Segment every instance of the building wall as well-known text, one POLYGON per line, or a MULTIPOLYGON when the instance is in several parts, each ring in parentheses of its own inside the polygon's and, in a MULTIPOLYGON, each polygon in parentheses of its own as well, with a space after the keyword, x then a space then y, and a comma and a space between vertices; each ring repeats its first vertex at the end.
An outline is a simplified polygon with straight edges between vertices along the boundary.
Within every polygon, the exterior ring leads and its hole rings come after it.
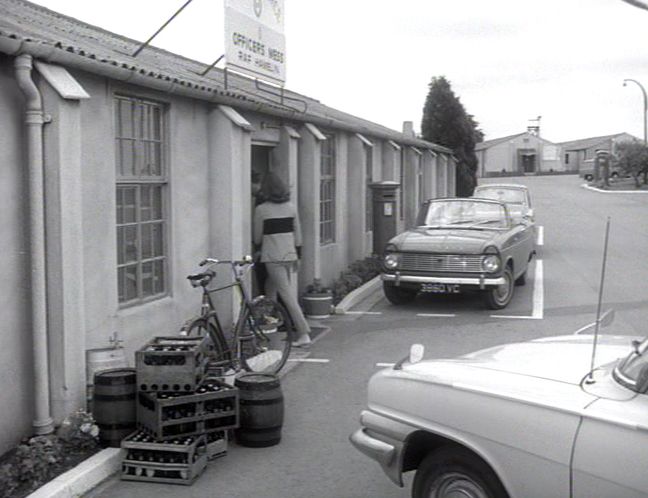
POLYGON ((0 267, 0 301, 2 305, 2 325, 4 330, 0 352, 0 364, 2 368, 3 385, 0 406, 0 455, 7 450, 29 431, 33 415, 33 401, 32 344, 30 309, 30 294, 29 225, 26 159, 24 152, 24 131, 23 96, 16 84, 12 58, 0 55, 0 133, 0 211, 0 256, 2 260, 0 267))
MULTIPOLYGON (((251 143, 274 145, 273 165, 295 190, 305 236, 300 289, 317 277, 330 284, 351 262, 371 253, 372 235, 365 222, 365 151, 353 153, 355 134, 334 130, 336 143, 336 228, 334 244, 319 245, 319 208, 320 140, 301 123, 285 122, 257 113, 239 111, 241 120, 249 121, 249 127, 243 126, 220 106, 118 82, 72 69, 70 73, 90 96, 84 100, 66 100, 36 75, 47 112, 54 118, 44 131, 45 147, 48 283, 51 380, 54 419, 58 422, 73 409, 85 405, 85 351, 109 347, 115 334, 122 343, 128 363, 133 367, 135 351, 154 336, 177 334, 182 324, 200 310, 200 289, 191 288, 186 278, 204 257, 239 258, 251 251, 252 204, 250 179, 251 143), (149 302, 128 306, 118 303, 114 94, 155 100, 165 106, 165 149, 168 180, 166 191, 167 295, 149 302), (358 209, 350 209, 357 196, 358 209), (295 127, 287 133, 285 125, 295 127)), ((28 226, 23 127, 22 98, 13 75, 13 58, 1 57, 0 62, 0 109, 2 116, 0 190, 5 207, 0 212, 1 245, 0 296, 6 304, 3 325, 16 333, 8 334, 0 355, 0 364, 10 377, 0 408, 0 453, 30 431, 33 391, 31 351, 28 226)), ((373 181, 388 179, 399 181, 402 153, 390 143, 367 136, 373 143, 373 181)), ((227 324, 237 305, 227 291, 216 300, 227 324)), ((219 273, 219 283, 231 280, 227 269, 219 273)), ((415 195, 419 187, 410 185, 415 195)))
MULTIPOLYGON (((124 340, 128 358, 132 361, 132 352, 154 336, 176 334, 182 323, 199 309, 199 292, 191 288, 185 277, 194 270, 201 259, 208 256, 217 256, 209 244, 209 218, 220 214, 209 212, 209 178, 207 109, 198 103, 187 99, 180 99, 134 87, 108 84, 110 91, 106 91, 107 81, 85 75, 77 75, 78 79, 91 96, 82 106, 83 134, 83 202, 84 270, 87 349, 108 347, 108 337, 115 332, 124 340), (119 306, 116 280, 115 169, 113 118, 113 94, 114 90, 127 95, 151 98, 167 104, 168 204, 168 225, 167 234, 169 265, 168 296, 148 303, 123 308, 119 306)), ((218 175, 219 165, 215 164, 215 174, 218 175)))
POLYGON ((503 142, 495 144, 485 149, 480 149, 477 153, 480 166, 479 169, 481 176, 489 176, 495 174, 525 174, 522 157, 526 153, 535 155, 535 165, 530 174, 553 171, 561 171, 565 170, 560 146, 554 144, 534 135, 526 133, 503 142), (553 156, 549 154, 552 150, 556 153, 553 156))

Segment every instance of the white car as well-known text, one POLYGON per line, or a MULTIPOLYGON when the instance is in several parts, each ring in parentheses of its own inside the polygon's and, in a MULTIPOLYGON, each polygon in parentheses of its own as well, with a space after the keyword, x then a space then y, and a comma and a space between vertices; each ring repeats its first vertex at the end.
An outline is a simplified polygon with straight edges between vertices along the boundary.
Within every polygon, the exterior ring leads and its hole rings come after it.
POLYGON ((373 375, 368 385, 368 405, 360 417, 361 426, 349 439, 359 450, 378 462, 392 481, 403 487, 403 472, 415 471, 412 497, 513 498, 648 498, 648 338, 641 340, 626 336, 598 335, 594 369, 590 374, 593 346, 593 334, 573 334, 499 346, 452 359, 422 361, 412 358, 373 375))
POLYGON ((473 197, 497 200, 506 204, 513 219, 518 222, 525 221, 531 223, 535 223, 535 215, 532 207, 530 193, 526 186, 519 184, 483 184, 474 188, 473 197))

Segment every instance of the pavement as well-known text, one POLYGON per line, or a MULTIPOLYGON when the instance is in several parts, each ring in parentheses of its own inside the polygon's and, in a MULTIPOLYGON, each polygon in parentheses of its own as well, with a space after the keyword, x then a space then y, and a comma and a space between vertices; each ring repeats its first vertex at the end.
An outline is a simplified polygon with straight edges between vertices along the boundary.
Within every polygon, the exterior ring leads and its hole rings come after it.
MULTIPOLYGON (((26 498, 77 498, 84 495, 120 470, 125 451, 119 448, 106 448, 33 492, 26 498)), ((352 309, 362 302, 364 306, 372 304, 381 298, 379 277, 376 277, 350 293, 335 307, 335 315, 353 313, 352 309)), ((280 378, 286 375, 302 361, 307 360, 310 355, 309 347, 304 348, 292 348, 290 356, 286 365, 279 374, 280 378)), ((311 329, 311 339, 314 344, 331 332, 331 327, 326 323, 326 319, 318 320, 308 319, 311 329)))

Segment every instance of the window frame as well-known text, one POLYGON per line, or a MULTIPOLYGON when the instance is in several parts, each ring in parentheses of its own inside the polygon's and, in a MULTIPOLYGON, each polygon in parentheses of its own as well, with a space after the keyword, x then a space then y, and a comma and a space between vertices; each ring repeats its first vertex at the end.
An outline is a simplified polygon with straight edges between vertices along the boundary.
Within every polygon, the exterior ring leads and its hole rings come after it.
POLYGON ((169 257, 169 240, 168 136, 168 104, 148 98, 124 93, 114 93, 113 98, 114 111, 115 175, 115 203, 117 300, 120 309, 140 305, 166 297, 170 294, 169 257), (123 256, 129 251, 125 243, 127 227, 134 227, 133 260, 123 256), (130 135, 124 132, 124 125, 129 116, 124 117, 122 105, 126 102, 131 106, 130 135), (127 292, 125 281, 134 267, 135 292, 133 296, 127 292), (133 142, 131 163, 125 164, 122 144, 133 142), (151 226, 148 242, 143 232, 151 226), (146 265, 151 265, 150 276, 145 275, 146 265), (133 192, 129 200, 124 200, 129 190, 133 192), (131 210, 130 216, 126 217, 126 208, 131 210))
POLYGON ((365 232, 373 232, 373 215, 372 194, 372 190, 370 186, 373 180, 373 156, 374 150, 373 145, 363 144, 365 152, 365 228, 365 232))
POLYGON ((337 153, 336 135, 332 133, 324 133, 326 140, 321 141, 320 168, 320 197, 319 201, 320 213, 319 224, 320 246, 336 243, 336 203, 337 187, 336 183, 337 153))

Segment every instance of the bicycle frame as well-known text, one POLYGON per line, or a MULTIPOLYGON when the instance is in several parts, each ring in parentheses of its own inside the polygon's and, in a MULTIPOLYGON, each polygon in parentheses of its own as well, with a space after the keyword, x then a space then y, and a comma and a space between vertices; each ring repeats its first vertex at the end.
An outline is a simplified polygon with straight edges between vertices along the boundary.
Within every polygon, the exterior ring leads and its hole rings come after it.
MULTIPOLYGON (((203 289, 200 317, 205 319, 208 322, 213 319, 214 325, 223 342, 228 347, 225 353, 230 355, 234 354, 234 358, 240 358, 240 343, 238 335, 238 331, 242 329, 242 322, 244 319, 246 310, 252 311, 252 303, 245 288, 243 280, 244 275, 252 269, 255 263, 249 263, 244 267, 233 262, 229 261, 220 261, 220 263, 229 263, 234 281, 230 284, 212 289, 208 289, 206 285, 202 285, 203 289), (238 289, 240 306, 237 319, 233 325, 231 338, 233 343, 230 342, 220 321, 213 301, 210 295, 230 288, 234 288, 238 289)), ((264 297, 260 296, 255 299, 260 299, 264 297)))

